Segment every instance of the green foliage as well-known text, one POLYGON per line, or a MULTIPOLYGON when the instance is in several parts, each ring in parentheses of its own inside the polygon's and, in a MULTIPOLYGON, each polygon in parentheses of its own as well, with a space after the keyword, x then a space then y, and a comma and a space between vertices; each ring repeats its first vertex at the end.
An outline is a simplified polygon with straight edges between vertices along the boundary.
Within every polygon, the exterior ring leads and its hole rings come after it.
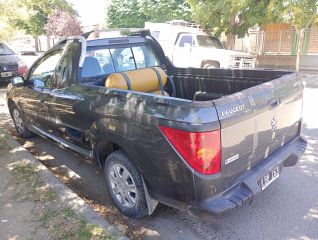
POLYGON ((3 41, 8 42, 12 39, 16 32, 14 28, 13 28, 9 25, 4 23, 0 21, 0 41, 3 41))
POLYGON ((141 11, 146 15, 149 20, 149 21, 156 22, 163 22, 171 20, 191 20, 191 10, 189 5, 183 0, 141 0, 140 3, 141 11))
POLYGON ((267 8, 269 4, 269 0, 239 0, 241 1, 233 0, 187 0, 191 7, 193 19, 198 23, 204 28, 213 31, 217 36, 223 32, 227 34, 236 35, 240 37, 244 36, 247 32, 249 28, 257 24, 262 24, 266 22, 267 17, 267 8))
POLYGON ((107 26, 110 27, 116 28, 133 27, 143 27, 144 22, 146 18, 146 17, 140 10, 139 4, 138 0, 112 0, 110 4, 107 9, 107 26))
POLYGON ((318 22, 318 0, 272 0, 269 7, 269 11, 271 19, 277 22, 282 22, 291 24, 298 32, 301 30, 306 30, 310 25, 318 22))
POLYGON ((305 33, 308 28, 313 24, 318 22, 318 0, 271 0, 269 7, 269 15, 272 20, 278 22, 282 22, 291 24, 295 29, 298 37, 297 46, 296 71, 299 70, 301 50, 303 48, 305 33))
POLYGON ((107 26, 110 27, 120 28, 121 27, 144 27, 144 22, 148 21, 157 22, 163 22, 175 19, 190 20, 191 18, 191 10, 188 4, 183 0, 112 0, 110 4, 107 9, 107 26))
POLYGON ((7 20, 10 26, 18 29, 25 30, 27 34, 31 34, 32 36, 36 36, 40 35, 45 34, 45 25, 47 24, 48 16, 56 9, 62 9, 74 15, 77 15, 76 11, 72 7, 66 0, 10 0, 7 14, 7 20))

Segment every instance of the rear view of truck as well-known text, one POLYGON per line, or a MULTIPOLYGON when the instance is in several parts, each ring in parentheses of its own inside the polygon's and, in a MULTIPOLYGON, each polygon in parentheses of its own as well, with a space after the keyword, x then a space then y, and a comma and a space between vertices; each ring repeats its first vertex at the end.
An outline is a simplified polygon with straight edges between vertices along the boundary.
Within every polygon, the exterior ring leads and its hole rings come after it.
POLYGON ((214 70, 213 71, 193 69, 185 71, 180 69, 174 72, 177 92, 187 98, 193 97, 197 101, 213 103, 219 119, 219 126, 208 130, 200 130, 202 136, 195 136, 197 149, 193 150, 193 145, 177 143, 183 139, 193 139, 193 138, 163 131, 176 150, 186 159, 190 155, 183 152, 196 152, 197 159, 199 155, 211 157, 205 161, 201 161, 201 166, 205 166, 205 171, 196 169, 196 164, 194 164, 194 182, 196 194, 196 201, 188 204, 188 211, 196 216, 207 212, 216 215, 222 214, 243 204, 251 202, 255 194, 264 190, 279 177, 284 167, 294 166, 306 148, 306 141, 300 136, 302 120, 302 108, 303 86, 298 75, 293 73, 274 71, 246 71, 243 76, 241 71, 231 72, 232 71, 214 70), (180 149, 180 145, 185 147, 180 149))

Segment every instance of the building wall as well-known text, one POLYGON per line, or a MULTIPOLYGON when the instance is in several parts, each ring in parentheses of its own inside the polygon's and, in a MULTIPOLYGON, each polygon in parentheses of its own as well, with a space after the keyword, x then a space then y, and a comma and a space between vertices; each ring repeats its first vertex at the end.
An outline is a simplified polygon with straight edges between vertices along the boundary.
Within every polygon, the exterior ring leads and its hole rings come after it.
POLYGON ((317 26, 310 29, 312 30, 309 31, 308 46, 308 54, 318 54, 318 28, 317 26))
MULTIPOLYGON (((257 58, 257 67, 262 68, 270 68, 289 69, 295 69, 296 63, 296 55, 258 55, 257 58)), ((300 58, 300 70, 318 71, 318 55, 301 55, 300 58)))
MULTIPOLYGON (((290 25, 286 24, 269 24, 264 26, 258 34, 262 41, 259 41, 261 44, 256 48, 261 49, 257 58, 259 67, 291 69, 295 69, 298 40, 296 32, 290 25)), ((302 50, 302 54, 300 58, 300 69, 305 70, 318 70, 318 26, 312 26, 305 34, 304 44, 302 50)))

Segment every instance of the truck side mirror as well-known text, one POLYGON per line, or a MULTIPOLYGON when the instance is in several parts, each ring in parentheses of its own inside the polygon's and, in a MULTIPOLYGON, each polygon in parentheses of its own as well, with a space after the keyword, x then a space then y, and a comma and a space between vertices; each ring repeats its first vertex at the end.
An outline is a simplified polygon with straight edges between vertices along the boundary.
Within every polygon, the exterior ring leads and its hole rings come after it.
POLYGON ((15 86, 23 85, 24 84, 24 80, 23 77, 19 76, 18 77, 14 77, 11 81, 11 83, 15 86))

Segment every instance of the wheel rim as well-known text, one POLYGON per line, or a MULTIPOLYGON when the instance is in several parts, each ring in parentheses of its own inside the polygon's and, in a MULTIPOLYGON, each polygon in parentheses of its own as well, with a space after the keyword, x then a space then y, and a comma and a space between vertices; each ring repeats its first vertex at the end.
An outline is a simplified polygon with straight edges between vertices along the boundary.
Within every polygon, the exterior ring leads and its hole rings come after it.
POLYGON ((13 117, 15 125, 19 133, 23 133, 24 131, 24 124, 20 114, 18 110, 16 109, 14 109, 13 112, 13 117))
POLYGON ((112 190, 113 193, 119 203, 123 206, 127 208, 132 208, 136 205, 137 195, 137 189, 133 179, 130 173, 125 167, 120 164, 115 164, 110 167, 109 176, 110 183, 112 190))

